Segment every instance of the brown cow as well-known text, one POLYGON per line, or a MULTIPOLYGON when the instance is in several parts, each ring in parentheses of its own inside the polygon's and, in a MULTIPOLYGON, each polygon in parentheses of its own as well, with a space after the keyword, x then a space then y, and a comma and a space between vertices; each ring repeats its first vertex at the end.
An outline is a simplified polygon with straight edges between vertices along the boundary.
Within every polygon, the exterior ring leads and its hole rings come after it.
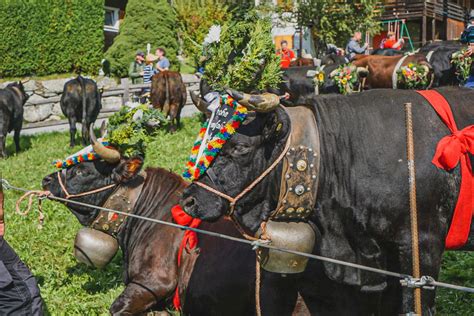
POLYGON ((365 88, 373 89, 374 88, 394 88, 393 79, 395 68, 401 59, 405 58, 400 66, 405 66, 411 63, 417 63, 428 67, 432 75, 432 69, 424 54, 413 54, 413 55, 403 56, 392 56, 370 55, 356 55, 355 59, 353 62, 354 66, 367 68, 369 73, 365 83, 365 88))
POLYGON ((181 111, 186 102, 186 89, 180 73, 172 71, 162 71, 152 77, 151 92, 151 102, 154 107, 162 111, 167 118, 169 114, 170 125, 169 130, 174 133, 180 126, 180 117, 181 111))

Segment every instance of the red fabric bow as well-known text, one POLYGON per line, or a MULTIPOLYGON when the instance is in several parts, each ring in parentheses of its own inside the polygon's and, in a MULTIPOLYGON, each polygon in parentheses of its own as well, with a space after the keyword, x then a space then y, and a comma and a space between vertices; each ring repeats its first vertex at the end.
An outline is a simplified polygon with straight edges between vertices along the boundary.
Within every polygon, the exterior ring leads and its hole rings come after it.
POLYGON ((440 93, 434 90, 416 91, 425 98, 430 103, 441 119, 453 134, 443 137, 438 143, 432 163, 439 168, 450 171, 455 168, 460 162, 461 166, 461 185, 457 203, 455 208, 453 218, 446 239, 446 249, 456 249, 462 247, 467 241, 469 236, 471 223, 474 212, 474 177, 472 168, 469 157, 469 153, 474 154, 474 125, 470 125, 459 131, 454 120, 450 105, 440 93))
MULTIPOLYGON (((180 225, 187 226, 192 228, 196 228, 200 225, 201 221, 200 219, 194 218, 189 215, 185 213, 181 206, 179 204, 172 207, 171 210, 172 216, 175 222, 180 225)), ((190 249, 194 249, 198 244, 198 240, 197 233, 193 231, 187 230, 185 232, 178 251, 178 256, 177 260, 179 269, 181 261, 183 251, 187 246, 189 250, 190 249)), ((181 310, 181 304, 179 294, 179 289, 177 285, 175 292, 173 300, 173 304, 176 310, 181 310)))

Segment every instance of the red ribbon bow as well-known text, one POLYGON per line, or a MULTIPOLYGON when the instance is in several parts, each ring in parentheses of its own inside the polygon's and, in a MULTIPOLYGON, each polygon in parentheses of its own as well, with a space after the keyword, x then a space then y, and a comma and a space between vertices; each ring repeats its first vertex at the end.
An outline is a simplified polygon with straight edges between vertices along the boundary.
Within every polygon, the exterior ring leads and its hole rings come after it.
POLYGON ((455 168, 460 162, 461 166, 461 185, 457 203, 454 212, 451 224, 446 239, 446 249, 454 249, 462 247, 467 241, 469 236, 471 223, 474 212, 474 177, 472 168, 469 157, 469 153, 474 154, 474 125, 470 125, 459 131, 457 127, 449 104, 443 96, 438 92, 433 90, 416 91, 428 101, 451 132, 453 134, 443 137, 438 143, 432 163, 439 168, 450 171, 455 168))
MULTIPOLYGON (((171 210, 172 216, 175 222, 180 225, 187 226, 192 228, 196 228, 200 225, 201 221, 200 219, 194 218, 189 215, 185 213, 181 206, 179 204, 172 207, 171 210)), ((193 231, 187 230, 185 232, 179 248, 177 261, 178 263, 178 269, 181 264, 182 253, 185 248, 189 249, 193 249, 198 245, 198 240, 197 233, 193 231)), ((181 310, 181 304, 179 294, 179 289, 177 285, 175 292, 173 300, 173 304, 176 310, 181 310)))

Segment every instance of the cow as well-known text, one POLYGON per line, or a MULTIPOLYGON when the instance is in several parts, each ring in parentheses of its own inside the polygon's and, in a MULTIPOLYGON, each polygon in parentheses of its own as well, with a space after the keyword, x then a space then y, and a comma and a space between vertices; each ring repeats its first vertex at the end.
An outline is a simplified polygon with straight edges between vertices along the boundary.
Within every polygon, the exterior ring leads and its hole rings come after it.
POLYGON ((175 132, 180 126, 180 117, 182 109, 186 103, 186 88, 181 75, 179 72, 169 71, 162 71, 152 77, 151 92, 151 102, 153 106, 163 112, 166 118, 169 116, 170 124, 169 128, 170 132, 175 132))
POLYGON ((404 55, 406 52, 400 50, 394 49, 382 49, 378 48, 380 49, 376 49, 371 52, 370 55, 374 55, 389 56, 395 56, 404 55))
POLYGON ((82 144, 84 147, 89 140, 89 127, 95 122, 102 107, 101 98, 101 94, 95 81, 78 75, 75 79, 69 80, 64 86, 60 101, 60 105, 62 112, 67 118, 69 122, 70 132, 70 147, 74 147, 76 143, 75 138, 77 129, 76 128, 76 123, 81 121, 82 127, 82 144))
POLYGON ((427 44, 419 49, 419 53, 424 54, 432 67, 434 72, 434 76, 433 87, 437 87, 451 85, 459 85, 460 83, 459 79, 456 74, 456 67, 451 62, 452 54, 461 50, 463 45, 458 41, 441 41, 427 44))
POLYGON ((6 140, 8 132, 14 131, 14 139, 15 147, 17 154, 20 150, 20 132, 22 128, 24 111, 23 107, 29 97, 25 92, 22 82, 15 82, 7 85, 5 89, 0 89, 0 157, 6 157, 6 140))
MULTIPOLYGON (((316 123, 317 131, 299 127, 295 133, 302 135, 319 134, 320 165, 317 177, 316 201, 308 220, 317 235, 313 254, 412 275, 410 216, 404 103, 413 103, 414 144, 416 155, 419 241, 421 274, 438 278, 446 236, 458 195, 460 184, 459 166, 450 172, 438 169, 431 163, 437 143, 450 132, 426 100, 414 90, 374 90, 348 96, 332 95, 315 96, 297 111, 311 111, 316 123)), ((267 221, 277 206, 282 176, 281 162, 264 177, 263 173, 282 155, 292 128, 289 115, 284 108, 274 104, 273 110, 264 96, 247 96, 235 91, 229 91, 233 98, 244 105, 248 102, 257 113, 229 139, 203 176, 185 189, 180 203, 187 214, 208 221, 214 221, 231 212, 229 200, 208 190, 204 185, 233 198, 258 178, 259 182, 236 202, 232 204, 232 216, 244 227, 254 233, 267 221), (259 105, 263 100, 266 108, 259 112, 259 105)), ((412 289, 401 287, 398 279, 329 263, 310 261, 297 286, 311 313, 326 315, 396 315, 411 312, 413 304, 412 289), (322 294, 327 296, 333 291, 340 293, 339 298, 317 297, 322 294), (331 281, 321 286, 320 279, 324 276, 331 281)), ((462 88, 444 87, 437 90, 449 101, 459 130, 474 123, 474 90, 462 88)), ((435 291, 422 289, 423 315, 432 315, 435 311, 435 291)), ((465 250, 474 250, 472 225, 471 234, 465 250)), ((285 289, 275 288, 276 295, 285 289)), ((292 299, 287 291, 288 300, 292 299)))
POLYGON ((395 69, 397 66, 405 66, 411 63, 416 63, 428 68, 429 76, 431 77, 432 68, 428 62, 425 55, 421 54, 412 54, 414 55, 402 56, 391 56, 369 55, 356 55, 355 59, 353 63, 356 67, 360 67, 368 69, 368 76, 365 83, 365 88, 369 89, 384 88, 396 88, 396 76, 395 79, 395 85, 393 80, 394 73, 399 69, 395 69), (397 65, 402 58, 405 58, 400 65, 397 65))

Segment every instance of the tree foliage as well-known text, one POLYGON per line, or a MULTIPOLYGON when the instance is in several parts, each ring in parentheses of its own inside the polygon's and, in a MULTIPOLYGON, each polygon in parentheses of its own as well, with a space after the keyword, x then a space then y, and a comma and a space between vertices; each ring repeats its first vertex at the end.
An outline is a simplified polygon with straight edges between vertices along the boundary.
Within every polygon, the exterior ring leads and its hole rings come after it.
POLYGON ((272 23, 270 19, 259 16, 254 12, 250 12, 243 21, 229 21, 222 26, 219 39, 205 45, 204 49, 207 59, 205 66, 204 79, 206 79, 210 86, 218 91, 222 91, 226 87, 231 87, 246 92, 250 92, 256 90, 263 90, 270 87, 276 87, 281 80, 280 59, 276 56, 271 34, 272 23))
POLYGON ((381 14, 381 8, 378 6, 379 0, 306 0, 304 1, 299 1, 298 5, 290 6, 286 6, 280 12, 284 20, 290 20, 297 23, 298 26, 310 27, 312 31, 316 43, 334 43, 340 47, 344 47, 351 35, 357 30, 373 35, 379 32, 380 28, 379 18, 381 14), (289 11, 293 13, 290 18, 284 13, 289 11))
POLYGON ((115 39, 113 45, 106 51, 106 58, 111 64, 111 69, 113 74, 120 77, 126 77, 128 74, 128 68, 130 64, 134 59, 134 55, 138 49, 145 51, 148 43, 152 45, 152 54, 157 47, 162 47, 166 50, 167 58, 171 61, 171 70, 179 70, 179 64, 176 57, 178 50, 178 46, 176 26, 177 22, 175 14, 167 0, 129 0, 126 9, 126 15, 120 29, 120 33, 115 39))
POLYGON ((222 0, 203 0, 199 1, 199 8, 196 7, 196 0, 174 0, 173 5, 177 16, 178 26, 178 34, 180 39, 182 54, 189 59, 197 67, 202 49, 202 43, 209 30, 212 25, 224 23, 232 18, 232 13, 229 12, 229 7, 224 4, 222 0))
POLYGON ((44 75, 77 71, 94 74, 98 71, 103 54, 103 48, 104 40, 103 35, 104 13, 103 0, 56 0, 52 1, 26 0, 11 1, 7 0, 0 0, 0 27, 2 34, 2 38, 0 42, 0 55, 2 59, 0 66, 0 77, 15 77, 33 75, 44 75))

